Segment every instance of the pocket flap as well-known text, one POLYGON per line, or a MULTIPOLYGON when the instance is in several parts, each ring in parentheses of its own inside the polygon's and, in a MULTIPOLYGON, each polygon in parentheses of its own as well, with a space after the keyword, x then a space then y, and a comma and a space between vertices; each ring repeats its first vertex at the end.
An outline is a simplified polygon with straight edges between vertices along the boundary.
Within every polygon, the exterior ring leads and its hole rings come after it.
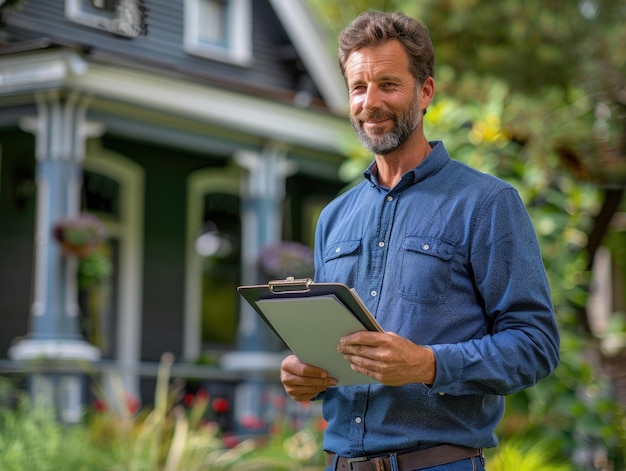
POLYGON ((327 261, 340 257, 356 253, 360 247, 360 240, 346 240, 348 241, 343 241, 332 244, 327 247, 324 254, 324 260, 327 261))
POLYGON ((441 239, 425 236, 407 236, 404 241, 403 246, 404 249, 437 257, 444 260, 449 260, 453 257, 454 251, 454 246, 448 242, 441 239))

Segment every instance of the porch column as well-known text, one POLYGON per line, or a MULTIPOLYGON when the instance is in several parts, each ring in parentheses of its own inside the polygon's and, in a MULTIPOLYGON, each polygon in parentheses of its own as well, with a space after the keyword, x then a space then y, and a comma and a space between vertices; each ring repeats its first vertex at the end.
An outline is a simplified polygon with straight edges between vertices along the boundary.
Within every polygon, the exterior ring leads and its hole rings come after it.
MULTIPOLYGON (((261 153, 243 152, 236 155, 236 162, 248 171, 247 176, 242 182, 241 196, 242 242, 242 284, 253 284, 264 283, 268 280, 261 279, 258 266, 259 251, 264 245, 280 242, 282 235, 282 211, 285 194, 285 178, 295 172, 295 164, 286 159, 287 149, 282 143, 270 142, 261 153)), ((242 370, 248 373, 246 382, 239 386, 236 395, 235 419, 241 432, 263 431, 271 421, 272 408, 267 406, 272 397, 282 393, 282 389, 275 379, 284 355, 282 343, 276 335, 247 303, 240 303, 240 318, 238 326, 237 343, 238 350, 224 357, 224 368, 242 370), (267 381, 268 371, 273 381, 267 381)))
MULTIPOLYGON (((241 196, 242 232, 243 236, 242 249, 242 284, 264 283, 268 280, 261 280, 258 265, 258 259, 261 248, 266 245, 281 242, 282 233, 282 208, 285 197, 285 178, 295 172, 295 164, 286 159, 287 148, 280 143, 270 142, 261 153, 243 152, 236 156, 237 164, 248 170, 247 177, 242 183, 241 196)), ((244 351, 267 352, 276 352, 281 345, 276 336, 249 305, 242 303, 238 328, 238 349, 244 351)))
MULTIPOLYGON (((76 277, 78 261, 75 257, 64 256, 59 246, 53 241, 52 228, 56 221, 77 216, 80 210, 80 200, 82 177, 82 163, 84 156, 86 138, 102 134, 102 125, 86 122, 87 99, 83 94, 55 92, 40 93, 37 97, 38 116, 24 118, 20 124, 23 129, 33 133, 36 138, 36 176, 37 198, 35 233, 35 260, 33 286, 33 301, 30 313, 29 333, 9 349, 9 356, 16 360, 50 359, 55 360, 97 360, 100 355, 98 349, 86 342, 80 332, 77 282, 76 277)), ((60 411, 61 419, 70 422, 76 421, 81 406, 69 398, 78 398, 76 377, 69 375, 33 375, 31 383, 31 395, 50 400, 60 388, 66 397, 59 400, 76 407, 60 411)))

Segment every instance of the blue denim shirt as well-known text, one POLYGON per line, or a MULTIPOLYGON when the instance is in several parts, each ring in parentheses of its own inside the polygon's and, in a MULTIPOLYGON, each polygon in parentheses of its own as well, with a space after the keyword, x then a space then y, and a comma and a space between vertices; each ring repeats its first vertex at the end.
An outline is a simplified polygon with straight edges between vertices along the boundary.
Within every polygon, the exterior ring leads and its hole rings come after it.
POLYGON ((442 142, 431 142, 432 150, 422 164, 405 174, 392 190, 377 185, 374 163, 365 173, 367 179, 334 200, 322 212, 316 230, 316 282, 342 282, 354 288, 384 329, 434 349, 437 366, 436 380, 431 386, 417 383, 394 388, 382 384, 335 387, 322 392, 324 418, 328 421, 323 448, 344 456, 359 456, 445 443, 477 447, 492 447, 498 444, 493 432, 504 412, 504 396, 531 386, 552 372, 559 362, 559 338, 551 297, 536 235, 527 212, 516 190, 508 184, 451 159, 442 142))

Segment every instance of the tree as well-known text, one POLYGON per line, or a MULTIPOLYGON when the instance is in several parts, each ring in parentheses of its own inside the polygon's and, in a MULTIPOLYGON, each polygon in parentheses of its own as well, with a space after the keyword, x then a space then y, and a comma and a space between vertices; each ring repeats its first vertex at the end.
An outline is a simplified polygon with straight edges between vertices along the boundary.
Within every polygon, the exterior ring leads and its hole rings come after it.
MULTIPOLYGON (((626 182, 626 57, 625 0, 483 0, 369 0, 310 0, 329 32, 329 47, 336 48, 336 33, 364 9, 400 10, 423 21, 430 29, 437 55, 435 101, 426 115, 427 136, 443 139, 454 157, 511 182, 521 193, 537 229, 562 333, 562 363, 552 377, 535 387, 509 398, 509 410, 500 430, 503 437, 521 434, 552 441, 563 456, 573 457, 580 464, 594 461, 594 448, 601 448, 617 470, 625 467, 626 429, 623 409, 613 400, 610 387, 586 353, 599 353, 596 340, 591 336, 585 308, 590 286, 590 268, 597 248, 604 242, 623 248, 626 232, 610 228, 616 212, 626 210, 622 197, 626 182)), ((351 159, 344 165, 343 174, 347 181, 357 178, 371 158, 356 142, 350 148, 351 159)))

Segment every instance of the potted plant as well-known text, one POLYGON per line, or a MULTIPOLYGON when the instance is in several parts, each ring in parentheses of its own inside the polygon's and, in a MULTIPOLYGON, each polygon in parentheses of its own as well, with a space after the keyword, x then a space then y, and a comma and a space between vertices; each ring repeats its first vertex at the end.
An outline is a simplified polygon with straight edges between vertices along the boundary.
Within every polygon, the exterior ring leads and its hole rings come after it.
POLYGON ((79 258, 78 275, 79 289, 84 290, 106 279, 110 276, 112 268, 110 263, 103 250, 103 244, 106 239, 106 231, 102 222, 95 216, 88 214, 82 214, 74 218, 65 219, 56 223, 53 228, 54 237, 60 245, 62 252, 67 256, 74 256, 79 258))
POLYGON ((86 258, 99 246, 104 242, 106 235, 105 229, 101 221, 95 216, 88 214, 82 214, 74 218, 65 219, 56 223, 53 228, 53 234, 55 238, 59 243, 64 254, 76 256, 80 258, 86 258))
POLYGON ((314 259, 313 250, 306 245, 298 242, 290 241, 283 241, 275 244, 267 245, 260 250, 259 259, 259 267, 264 276, 274 279, 283 279, 291 276, 295 278, 302 278, 313 277, 314 273, 314 259))

